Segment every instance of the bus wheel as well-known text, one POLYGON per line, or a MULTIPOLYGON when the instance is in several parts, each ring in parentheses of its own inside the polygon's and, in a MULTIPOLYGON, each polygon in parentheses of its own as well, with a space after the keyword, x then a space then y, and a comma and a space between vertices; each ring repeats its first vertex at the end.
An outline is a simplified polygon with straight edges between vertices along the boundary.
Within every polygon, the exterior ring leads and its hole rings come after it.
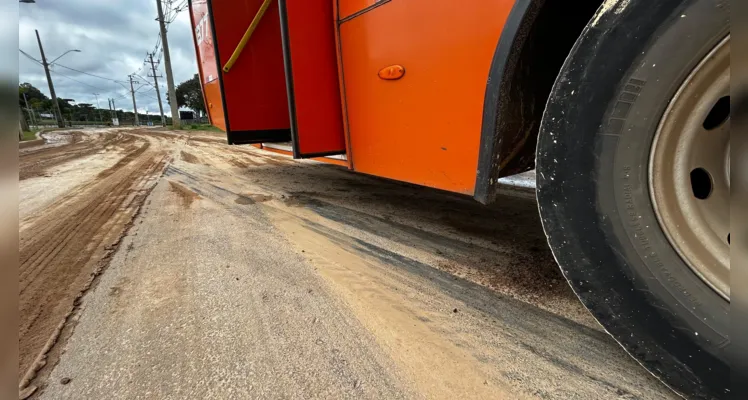
POLYGON ((730 143, 730 43, 728 2, 716 0, 605 1, 579 38, 556 80, 543 117, 537 149, 537 197, 542 220, 552 250, 571 287, 604 328, 642 365, 679 393, 695 398, 723 397, 728 393, 730 372, 727 363, 729 348, 730 263, 729 259, 730 143))

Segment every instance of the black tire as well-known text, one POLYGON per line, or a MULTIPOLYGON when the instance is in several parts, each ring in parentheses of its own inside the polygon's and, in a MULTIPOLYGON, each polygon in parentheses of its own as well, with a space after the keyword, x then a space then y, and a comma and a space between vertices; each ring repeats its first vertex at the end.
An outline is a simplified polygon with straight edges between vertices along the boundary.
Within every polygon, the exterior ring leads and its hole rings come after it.
POLYGON ((579 298, 611 335, 640 363, 676 391, 691 398, 722 398, 728 395, 730 371, 727 365, 729 303, 697 277, 673 249, 660 227, 651 203, 647 179, 650 148, 658 123, 675 91, 704 56, 729 34, 729 8, 726 0, 631 0, 618 2, 607 9, 601 8, 577 41, 557 78, 543 117, 537 149, 537 195, 542 221, 552 250, 564 274, 579 298))

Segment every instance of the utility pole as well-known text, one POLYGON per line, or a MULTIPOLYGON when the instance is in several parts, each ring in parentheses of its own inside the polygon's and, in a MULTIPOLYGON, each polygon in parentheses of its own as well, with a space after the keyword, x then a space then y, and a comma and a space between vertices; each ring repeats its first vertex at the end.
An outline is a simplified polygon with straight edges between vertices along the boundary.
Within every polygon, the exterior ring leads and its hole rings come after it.
POLYGON ((162 4, 162 0, 156 0, 158 12, 158 19, 160 26, 161 39, 164 52, 164 59, 167 82, 168 94, 172 117, 172 124, 174 129, 180 129, 180 122, 177 102, 171 65, 170 56, 167 37, 166 24, 163 12, 162 4))
POLYGON ((161 118, 161 122, 162 126, 166 126, 166 121, 164 115, 162 104, 162 101, 160 95, 160 91, 158 86, 157 75, 155 67, 155 64, 153 60, 153 53, 148 54, 150 63, 152 67, 153 76, 154 82, 154 86, 156 91, 161 118))
POLYGON ((23 93, 22 94, 24 99, 25 105, 26 110, 29 115, 29 118, 31 122, 33 125, 37 125, 35 121, 35 117, 29 106, 25 92, 23 93))
MULTIPOLYGON (((133 104, 135 126, 139 126, 139 122, 137 109, 133 85, 133 80, 132 75, 129 75, 130 85, 133 104)), ((134 83, 138 83, 137 81, 134 83)))
POLYGON ((100 122, 104 123, 103 122, 103 118, 102 116, 100 107, 98 97, 99 94, 97 93, 93 93, 93 94, 96 98, 97 106, 97 110, 100 118, 100 122))
MULTIPOLYGON (((22 134, 23 131, 30 131, 29 125, 27 120, 25 116, 24 115, 23 111, 20 106, 18 109, 19 113, 19 121, 20 133, 18 134, 22 134)), ((21 138, 21 136, 18 137, 21 138)))
POLYGON ((114 113, 114 118, 117 119, 117 123, 119 126, 119 121, 115 104, 115 99, 111 99, 112 107, 112 109, 114 113))
POLYGON ((30 114, 28 108, 28 103, 26 97, 25 92, 22 93, 24 99, 26 112, 30 116, 27 118, 23 111, 22 107, 19 107, 20 126, 22 131, 30 131, 30 124, 33 124, 33 118, 30 114))
POLYGON ((49 69, 49 65, 46 60, 45 54, 43 49, 38 30, 35 30, 36 35, 41 55, 42 60, 42 64, 45 70, 51 97, 53 103, 54 109, 53 109, 56 114, 57 123, 59 128, 64 128, 64 124, 54 88, 53 83, 49 69))

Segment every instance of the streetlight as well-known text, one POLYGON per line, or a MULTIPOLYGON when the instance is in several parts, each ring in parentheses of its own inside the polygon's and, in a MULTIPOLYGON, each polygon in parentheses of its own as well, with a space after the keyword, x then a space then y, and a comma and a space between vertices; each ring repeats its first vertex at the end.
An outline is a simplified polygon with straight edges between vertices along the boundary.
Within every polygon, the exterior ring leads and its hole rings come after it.
POLYGON ((48 63, 48 65, 52 65, 56 61, 65 55, 71 52, 81 52, 81 50, 75 49, 70 49, 72 50, 68 50, 61 55, 56 58, 52 61, 48 63))
POLYGON ((56 112, 56 117, 58 124, 58 128, 64 128, 64 123, 62 118, 62 114, 58 103, 51 76, 49 69, 50 65, 60 58, 66 54, 70 52, 80 52, 80 50, 75 49, 69 50, 64 53, 58 57, 50 63, 47 62, 45 54, 42 45, 38 30, 35 30, 36 35, 39 47, 42 60, 42 64, 44 68, 48 83, 51 97, 53 102, 54 109, 56 112))
MULTIPOLYGON (((51 63, 47 63, 38 30, 35 30, 36 35, 42 59, 42 64, 45 70, 51 97, 53 102, 53 113, 55 113, 57 122, 59 128, 64 128, 64 123, 62 113, 58 104, 52 80, 49 69, 49 66, 66 54, 73 51, 76 52, 81 52, 77 49, 69 50, 53 60, 51 63)), ((19 3, 35 4, 35 0, 19 0, 19 3)))

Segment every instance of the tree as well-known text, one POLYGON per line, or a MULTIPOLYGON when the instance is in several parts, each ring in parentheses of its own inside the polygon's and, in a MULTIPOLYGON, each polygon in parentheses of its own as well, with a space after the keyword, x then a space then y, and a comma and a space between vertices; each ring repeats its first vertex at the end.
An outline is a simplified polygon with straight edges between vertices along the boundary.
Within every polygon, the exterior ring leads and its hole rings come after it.
MULTIPOLYGON (((74 99, 58 97, 58 103, 63 119, 75 121, 98 121, 100 113, 104 115, 110 115, 108 109, 100 109, 89 103, 72 104, 77 102, 74 99)), ((36 87, 29 83, 21 83, 19 86, 19 105, 23 111, 26 107, 23 96, 25 94, 29 107, 36 116, 42 113, 48 113, 53 114, 53 102, 36 87)), ((22 125, 25 121, 21 121, 22 125)))
POLYGON ((26 98, 30 104, 32 103, 50 101, 50 99, 40 91, 40 90, 29 83, 20 83, 19 86, 19 103, 25 107, 24 103, 23 94, 26 93, 26 98), (35 102, 32 100, 38 100, 35 102))
MULTIPOLYGON (((37 88, 29 83, 21 83, 19 86, 19 104, 22 109, 26 109, 26 102, 27 101, 30 109, 39 112, 46 112, 53 109, 53 101, 37 88), (26 101, 24 99, 24 93, 26 97, 26 101)), ((64 107, 59 98, 58 102, 64 107)))
POLYGON ((178 104, 178 107, 184 107, 195 111, 198 116, 204 114, 206 111, 204 103, 198 74, 195 74, 192 78, 179 84, 176 89, 176 96, 178 104))
POLYGON ((33 118, 29 115, 34 111, 27 110, 27 103, 30 109, 39 109, 46 105, 52 105, 51 100, 44 95, 40 90, 29 83, 21 83, 19 86, 19 108, 21 120, 21 126, 23 130, 28 131, 30 122, 33 118), (23 98, 25 94, 26 99, 23 98))

